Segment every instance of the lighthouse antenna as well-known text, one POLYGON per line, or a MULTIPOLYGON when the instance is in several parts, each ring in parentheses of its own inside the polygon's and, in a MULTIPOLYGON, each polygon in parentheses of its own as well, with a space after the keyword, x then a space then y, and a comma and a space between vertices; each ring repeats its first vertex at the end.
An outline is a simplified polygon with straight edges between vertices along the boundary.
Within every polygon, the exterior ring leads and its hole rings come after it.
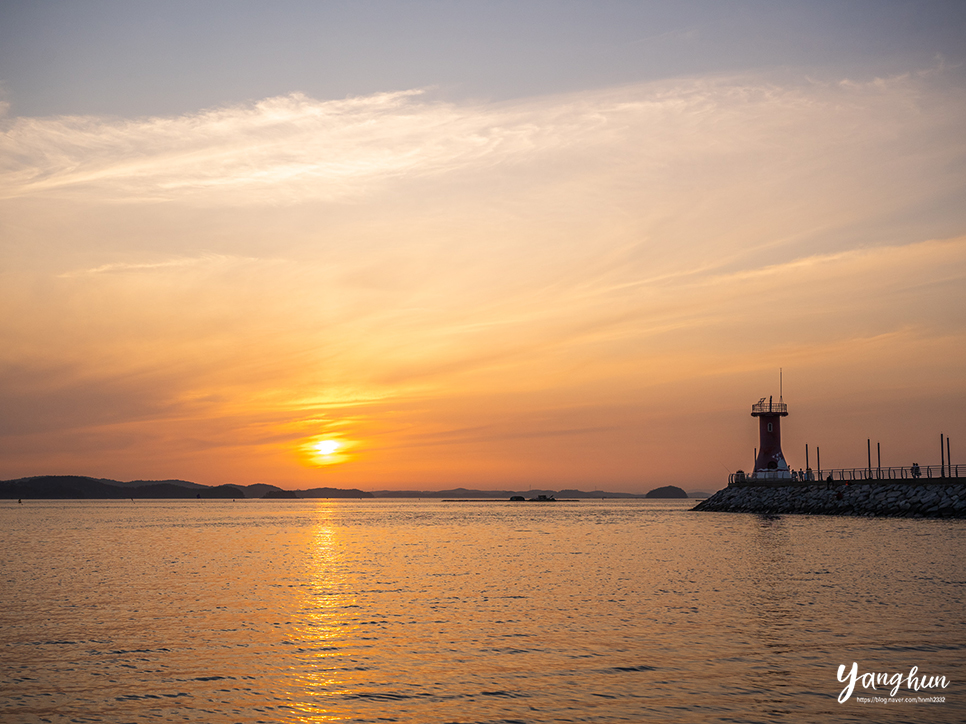
POLYGON ((783 400, 783 371, 781 367, 780 369, 780 402, 784 401, 783 400))

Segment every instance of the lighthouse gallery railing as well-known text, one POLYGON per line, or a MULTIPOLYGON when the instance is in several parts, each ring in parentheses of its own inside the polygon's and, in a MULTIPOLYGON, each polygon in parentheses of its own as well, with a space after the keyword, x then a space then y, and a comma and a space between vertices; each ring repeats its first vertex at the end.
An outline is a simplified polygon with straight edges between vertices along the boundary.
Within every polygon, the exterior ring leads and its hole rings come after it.
POLYGON ((772 413, 787 414, 787 404, 783 402, 775 402, 762 400, 752 405, 752 414, 759 414, 772 413))

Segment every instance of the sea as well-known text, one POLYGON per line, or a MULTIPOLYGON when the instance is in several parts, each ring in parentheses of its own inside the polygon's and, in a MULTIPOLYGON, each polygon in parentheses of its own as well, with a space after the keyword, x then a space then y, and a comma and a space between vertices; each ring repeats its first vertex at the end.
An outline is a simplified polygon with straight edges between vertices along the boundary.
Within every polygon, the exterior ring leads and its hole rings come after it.
POLYGON ((614 499, 529 503, 391 499, 307 500, 0 501, 0 722, 413 722, 419 724, 541 722, 963 722, 966 713, 966 521, 703 513, 689 510, 695 501, 614 499))

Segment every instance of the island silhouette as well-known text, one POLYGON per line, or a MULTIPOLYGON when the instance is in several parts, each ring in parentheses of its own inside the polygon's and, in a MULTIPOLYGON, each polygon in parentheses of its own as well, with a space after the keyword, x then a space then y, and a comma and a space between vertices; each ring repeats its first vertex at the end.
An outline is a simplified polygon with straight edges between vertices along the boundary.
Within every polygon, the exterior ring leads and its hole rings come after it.
POLYGON ((652 490, 647 493, 645 497, 648 498, 687 498, 689 497, 687 492, 680 488, 675 486, 664 486, 652 490))
MULTIPOLYGON (((118 481, 113 479, 74 475, 40 475, 0 481, 0 499, 237 499, 388 498, 475 499, 507 500, 512 497, 536 498, 579 499, 689 498, 688 493, 676 486, 664 486, 643 494, 603 491, 531 489, 526 491, 455 488, 443 490, 379 490, 371 492, 355 489, 324 487, 290 490, 266 483, 207 485, 179 479, 118 481)), ((703 493, 689 497, 708 497, 703 493)))
POLYGON ((269 484, 238 485, 230 484, 209 486, 182 480, 145 481, 139 480, 124 482, 109 479, 70 475, 43 475, 0 481, 0 499, 223 499, 241 499, 257 497, 338 498, 372 498, 373 494, 355 489, 315 488, 306 490, 288 491, 269 484), (277 494, 267 496, 270 491, 277 494))

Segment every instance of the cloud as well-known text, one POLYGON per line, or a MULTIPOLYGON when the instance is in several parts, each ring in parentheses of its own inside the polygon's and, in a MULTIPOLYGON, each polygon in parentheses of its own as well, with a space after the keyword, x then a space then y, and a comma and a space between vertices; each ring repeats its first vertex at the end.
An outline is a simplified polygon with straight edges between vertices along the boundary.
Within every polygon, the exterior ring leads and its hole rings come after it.
POLYGON ((298 94, 268 99, 251 106, 225 108, 181 118, 154 118, 135 121, 107 121, 91 118, 18 119, 4 135, 3 150, 12 163, 7 166, 0 181, 8 196, 94 188, 120 199, 143 198, 164 199, 202 191, 227 201, 223 194, 249 190, 269 202, 288 202, 308 198, 342 199, 379 180, 404 175, 432 173, 490 157, 524 151, 540 143, 535 138, 548 130, 525 119, 526 111, 512 110, 495 116, 442 103, 419 103, 417 90, 339 101, 317 101, 298 94))
POLYGON ((97 267, 66 272, 58 275, 62 278, 67 278, 98 274, 140 271, 166 270, 181 269, 203 265, 214 265, 231 263, 259 261, 255 259, 215 254, 207 254, 200 256, 169 259, 163 261, 134 263, 130 262, 115 262, 101 265, 97 267))
MULTIPOLYGON (((508 164, 560 163, 561 158, 575 155, 593 167, 592 157, 615 164, 635 163, 646 186, 655 175, 674 182, 699 167, 712 172, 716 164, 757 162, 771 168, 807 161, 809 154, 854 144, 860 149, 921 121, 924 79, 908 77, 865 83, 779 85, 766 79, 749 77, 675 81, 499 104, 451 103, 427 100, 424 91, 408 91, 325 102, 297 94, 267 99, 251 105, 220 108, 182 117, 118 120, 83 117, 21 118, 7 121, 0 148, 5 161, 0 176, 0 193, 7 197, 96 192, 101 199, 140 200, 191 199, 198 203, 249 204, 352 199, 390 180, 469 171, 476 173, 508 164), (801 148, 786 143, 786 134, 812 125, 815 131, 801 148)), ((944 99, 948 109, 962 112, 962 93, 944 99)))

